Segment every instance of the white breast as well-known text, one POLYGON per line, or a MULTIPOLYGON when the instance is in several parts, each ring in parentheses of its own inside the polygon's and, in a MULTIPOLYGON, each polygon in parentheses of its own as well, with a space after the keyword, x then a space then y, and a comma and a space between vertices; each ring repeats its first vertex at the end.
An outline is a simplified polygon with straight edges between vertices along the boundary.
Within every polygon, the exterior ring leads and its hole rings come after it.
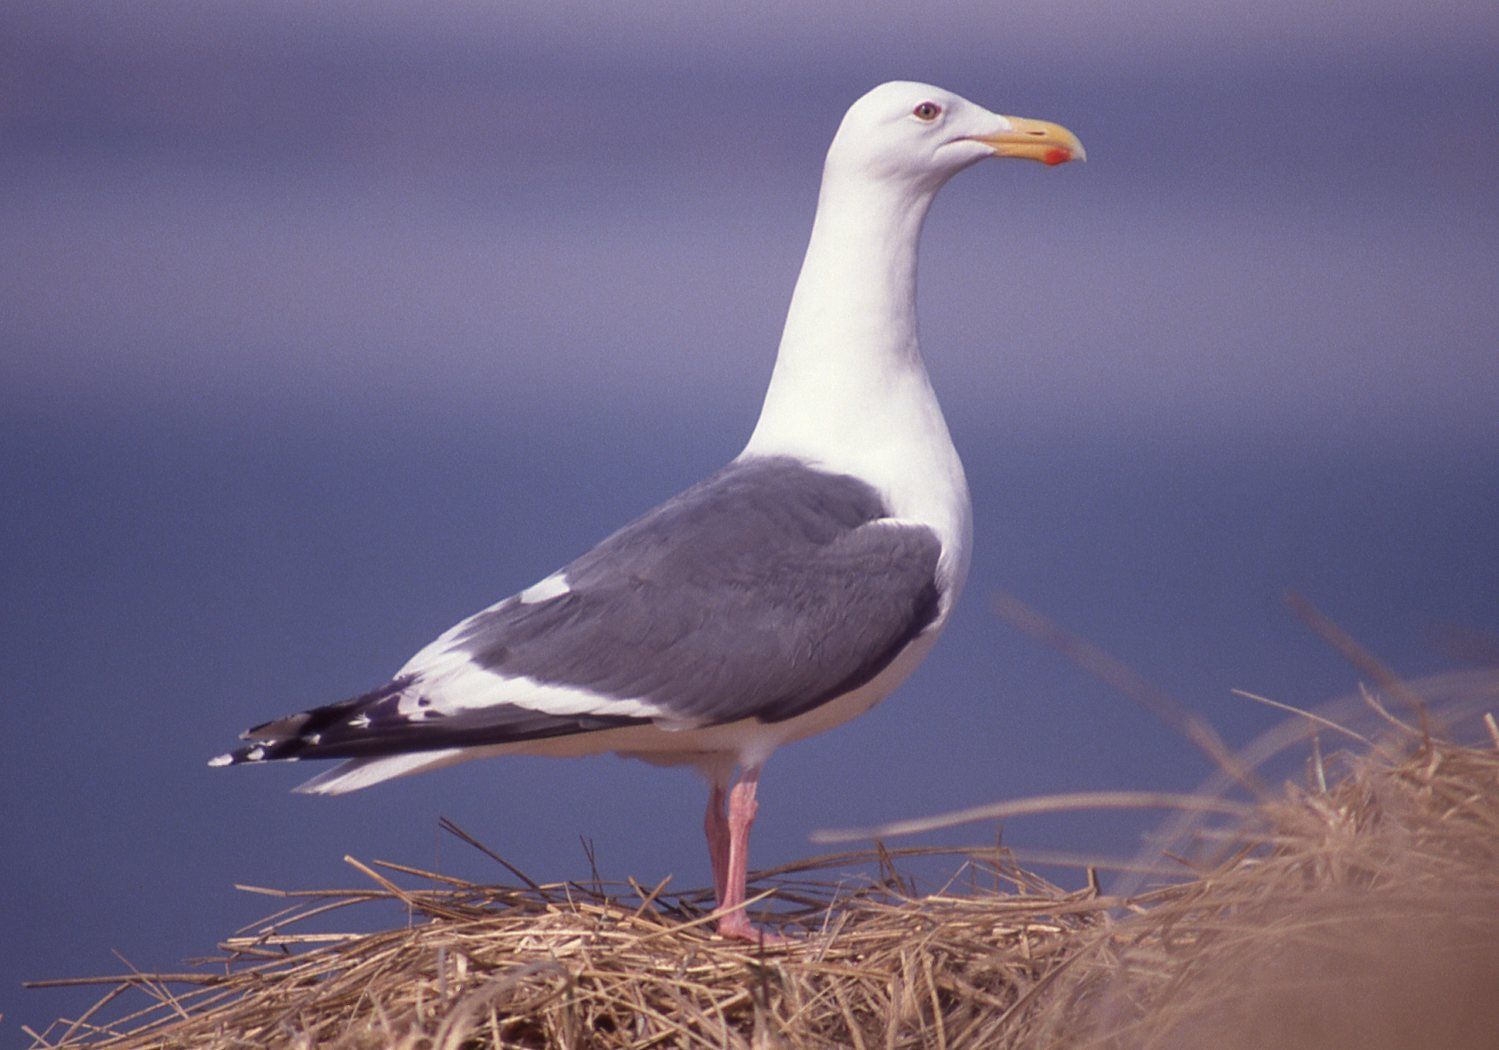
POLYGON ((938 571, 943 598, 943 619, 960 592, 967 572, 971 543, 971 504, 964 471, 919 356, 906 359, 915 365, 901 376, 888 376, 879 400, 823 403, 817 413, 772 412, 769 405, 742 455, 791 455, 819 469, 858 477, 876 489, 893 518, 930 527, 943 545, 938 571))

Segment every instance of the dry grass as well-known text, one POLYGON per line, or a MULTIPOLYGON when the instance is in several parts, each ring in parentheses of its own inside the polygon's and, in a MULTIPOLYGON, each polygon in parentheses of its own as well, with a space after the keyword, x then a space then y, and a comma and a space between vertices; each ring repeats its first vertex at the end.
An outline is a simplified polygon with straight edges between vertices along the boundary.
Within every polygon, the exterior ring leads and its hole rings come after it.
MULTIPOLYGON (((1168 858, 1146 858, 1121 895, 1065 891, 1018 868, 1007 850, 953 851, 954 880, 939 893, 916 895, 896 869, 921 850, 836 855, 761 874, 757 883, 778 925, 801 933, 791 945, 762 949, 719 941, 710 931, 703 894, 589 883, 483 886, 394 864, 358 864, 370 889, 287 892, 288 909, 220 944, 221 955, 194 974, 110 977, 104 1001, 80 1021, 58 1021, 34 1046, 452 1048, 487 1047, 1265 1047, 1491 1047, 1499 1030, 1499 728, 1491 719, 1444 731, 1393 715, 1370 696, 1385 731, 1365 735, 1304 717, 1240 760, 1252 764, 1313 732, 1343 736, 1351 748, 1325 760, 1314 748, 1304 778, 1238 805, 1184 808, 1168 858), (346 907, 391 900, 409 909, 410 923, 372 936, 314 932, 346 907), (843 874, 863 861, 879 873, 860 881, 843 874)), ((1477 699, 1493 704, 1493 675, 1477 699)))
POLYGON ((1311 787, 1291 786, 1259 807, 1256 818, 1234 829, 1201 829, 1194 838, 1217 857, 1187 883, 1133 896, 1128 916, 1079 940, 1048 995, 1018 1026, 1011 1045, 1087 1048, 1323 1048, 1489 1048, 1499 1044, 1499 737, 1489 747, 1465 747, 1410 733, 1406 748, 1381 747, 1312 766, 1311 787))
POLYGON ((516 887, 482 886, 393 864, 357 865, 376 885, 368 891, 294 892, 294 907, 223 943, 212 974, 116 977, 110 992, 145 991, 155 1000, 144 1009, 102 1026, 94 1017, 73 1028, 60 1021, 47 1036, 61 1045, 208 1047, 293 1046, 377 1047, 779 1045, 789 1038, 803 1046, 993 1045, 1008 1010, 1053 967, 1071 937, 1104 920, 1108 903, 1091 890, 1070 894, 1020 872, 990 849, 959 860, 963 885, 915 899, 893 867, 901 858, 944 851, 836 855, 761 875, 760 885, 774 888, 777 926, 802 935, 786 949, 724 943, 713 935, 702 893, 673 895, 641 887, 575 883, 516 887), (296 932, 310 920, 351 904, 394 899, 411 909, 412 922, 402 928, 365 936, 296 932), (829 877, 871 859, 883 867, 884 878, 851 887, 829 877), (199 986, 186 992, 168 992, 186 979, 199 986), (394 879, 425 884, 418 889, 399 888, 394 879))

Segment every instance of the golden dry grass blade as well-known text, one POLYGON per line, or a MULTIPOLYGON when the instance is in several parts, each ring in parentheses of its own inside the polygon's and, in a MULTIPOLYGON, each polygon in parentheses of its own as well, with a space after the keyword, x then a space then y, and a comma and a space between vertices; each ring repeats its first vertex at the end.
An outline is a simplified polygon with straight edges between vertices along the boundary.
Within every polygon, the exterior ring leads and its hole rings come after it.
POLYGON ((1376 747, 1370 738, 1333 720, 1286 703, 1262 696, 1246 690, 1234 688, 1230 690, 1231 694, 1295 715, 1308 721, 1353 739, 1367 747, 1376 747))
POLYGON ((1229 800, 1199 795, 1161 792, 1114 791, 1068 793, 987 804, 929 817, 898 821, 863 829, 833 829, 815 831, 811 837, 814 842, 841 842, 916 834, 984 820, 1005 820, 1013 817, 1079 810, 1132 809, 1176 809, 1197 812, 1215 812, 1247 819, 1255 813, 1254 807, 1229 800))
POLYGON ((1212 725, 1174 697, 1155 686, 1132 668, 1089 641, 1069 631, 1012 595, 997 592, 991 599, 990 608, 995 615, 1045 645, 1056 650, 1100 681, 1128 697, 1201 750, 1222 770, 1257 798, 1268 797, 1269 789, 1250 766, 1245 764, 1227 746, 1212 725))
POLYGON ((1381 689, 1398 699, 1415 714, 1424 734, 1430 734, 1428 710, 1429 706, 1425 699, 1382 661, 1363 646, 1349 633, 1299 593, 1288 591, 1284 597, 1285 603, 1297 617, 1347 659, 1349 663, 1372 680, 1381 689))

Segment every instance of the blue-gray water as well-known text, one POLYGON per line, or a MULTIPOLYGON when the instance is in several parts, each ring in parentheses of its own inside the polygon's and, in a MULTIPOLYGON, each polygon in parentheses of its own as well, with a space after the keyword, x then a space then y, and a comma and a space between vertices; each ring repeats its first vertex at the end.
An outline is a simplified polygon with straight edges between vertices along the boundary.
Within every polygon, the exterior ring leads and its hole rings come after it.
MULTIPOLYGON (((808 853, 807 832, 1058 790, 1193 786, 1209 766, 1150 717, 988 615, 988 596, 1009 590, 1126 660, 1241 742, 1276 719, 1228 693, 1236 686, 1305 706, 1351 690, 1358 678, 1280 605, 1286 587, 1303 592, 1402 673, 1449 667, 1432 642, 1444 626, 1499 629, 1499 296, 1499 219, 1493 17, 1453 6, 1400 30, 1394 4, 1346 24, 1273 4, 1261 35, 1205 14, 1170 26, 1175 47, 1142 50, 1150 35, 1020 6, 997 22, 975 7, 961 33, 876 17, 857 34, 777 7, 765 25, 686 30, 655 7, 633 28, 576 29, 460 4, 428 26, 385 6, 371 22, 332 4, 318 17, 201 19, 166 5, 100 26, 69 5, 19 5, 2 15, 16 83, 3 123, 4 382, 0 384, 0 662, 4 679, 1 1035, 81 1007, 89 992, 21 993, 21 979, 122 970, 111 948, 142 968, 175 968, 272 904, 229 887, 358 885, 344 853, 494 878, 493 866, 435 831, 445 814, 539 879, 585 874, 579 835, 594 840, 604 875, 702 884, 701 789, 690 775, 607 760, 480 763, 330 801, 287 794, 307 768, 209 770, 203 763, 254 721, 369 688, 452 621, 548 573, 607 532, 735 455, 752 424, 810 219, 820 155, 845 105, 879 78, 931 78, 997 109, 1066 122, 1089 146, 1088 166, 982 165, 945 189, 928 226, 922 269, 923 340, 975 493, 976 551, 969 591, 948 634, 908 687, 865 719, 777 754, 767 771, 753 861, 770 865, 808 853), (1001 47, 1033 20, 1061 51, 1001 47)), ((1129 853, 1149 817, 1017 820, 1004 833, 1013 845, 1129 853)))

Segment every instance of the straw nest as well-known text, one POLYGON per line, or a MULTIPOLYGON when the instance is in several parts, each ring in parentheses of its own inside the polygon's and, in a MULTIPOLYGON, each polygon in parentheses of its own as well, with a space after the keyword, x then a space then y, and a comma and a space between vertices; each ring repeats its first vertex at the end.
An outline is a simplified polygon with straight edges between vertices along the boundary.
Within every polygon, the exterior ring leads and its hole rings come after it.
POLYGON ((828 856, 759 874, 757 913, 794 939, 774 948, 723 942, 712 934, 708 895, 588 881, 539 886, 515 871, 512 885, 479 885, 397 864, 350 861, 370 883, 365 890, 275 892, 289 907, 219 944, 221 954, 194 973, 101 977, 109 992, 84 1018, 55 1023, 34 1046, 145 1047, 790 1047, 1490 1047, 1499 1028, 1499 729, 1490 717, 1476 723, 1478 747, 1455 743, 1414 719, 1397 719, 1370 697, 1390 728, 1371 737, 1310 716, 1261 750, 1267 754, 1313 732, 1345 738, 1350 749, 1325 757, 1313 749, 1304 775, 1272 791, 1238 768, 1225 773, 1234 789, 1182 807, 1169 848, 1146 859, 1119 892, 1104 896, 1090 870, 1085 888, 1070 893, 1026 871, 1001 847, 946 852, 953 878, 936 892, 917 894, 899 869, 941 851, 911 850, 828 856), (370 935, 327 931, 347 907, 395 901, 410 917, 401 927, 370 935))

